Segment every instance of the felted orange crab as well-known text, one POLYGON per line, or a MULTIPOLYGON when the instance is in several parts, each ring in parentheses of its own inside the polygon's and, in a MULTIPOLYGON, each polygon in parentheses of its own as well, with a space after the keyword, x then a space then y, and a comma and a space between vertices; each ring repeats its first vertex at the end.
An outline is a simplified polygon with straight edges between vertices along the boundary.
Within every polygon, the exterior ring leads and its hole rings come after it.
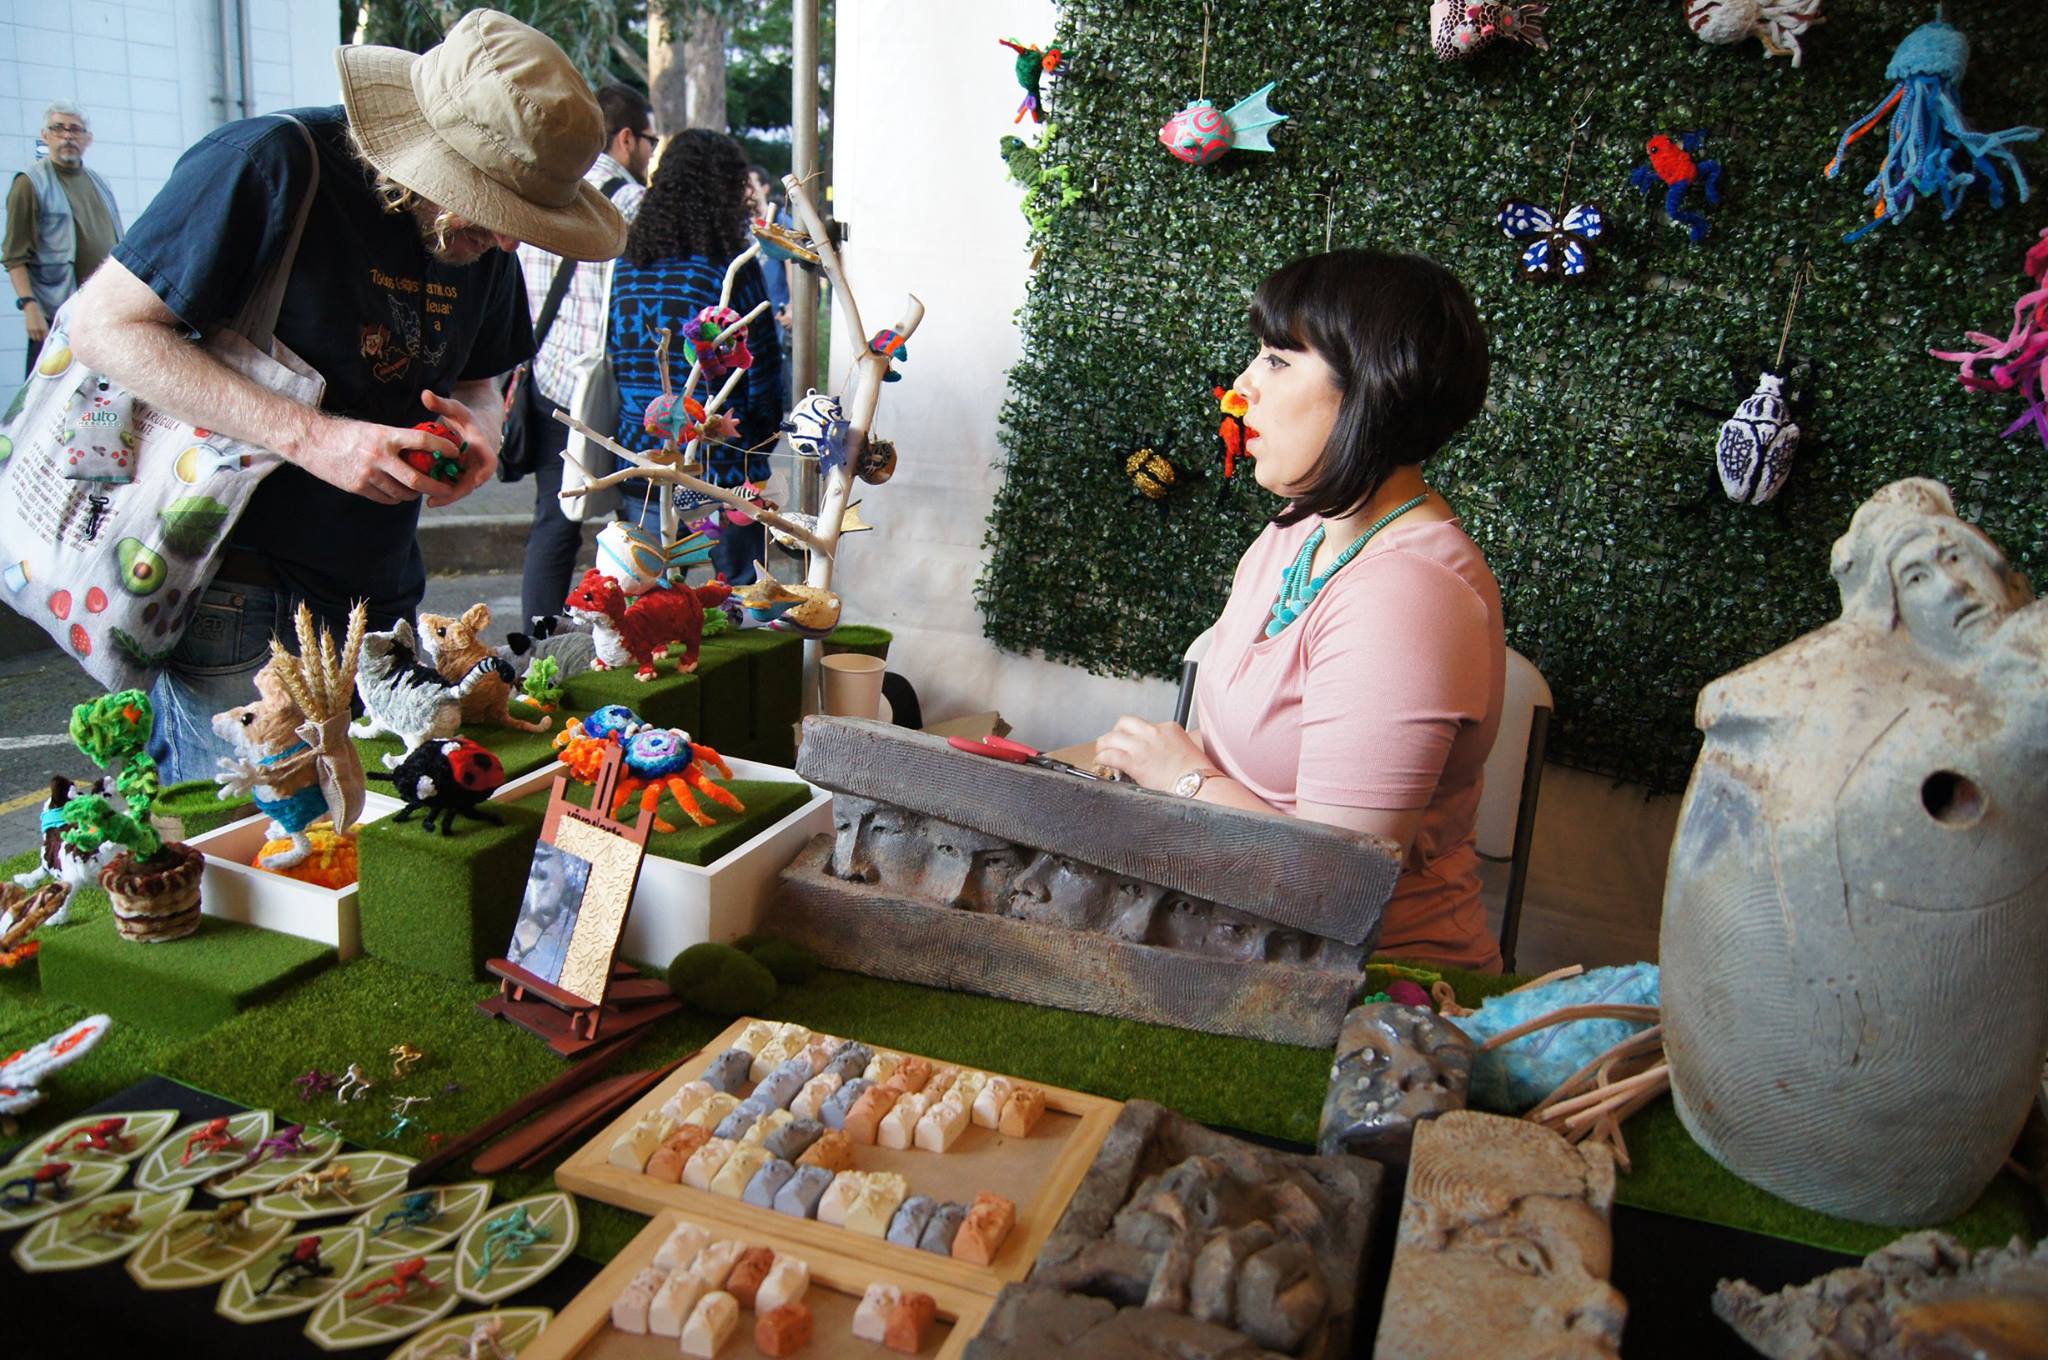
MULTIPOLYGON (((683 729, 647 727, 625 706, 612 705, 598 710, 579 724, 569 724, 556 736, 555 747, 572 778, 594 785, 609 746, 619 745, 626 770, 608 814, 615 817, 637 791, 642 811, 657 810, 662 793, 666 790, 683 813, 699 826, 712 826, 714 819, 702 810, 692 790, 734 811, 745 812, 744 804, 730 791, 712 782, 705 769, 707 765, 729 780, 733 773, 716 749, 692 741, 683 729)), ((657 814, 653 826, 666 833, 677 829, 657 814)))

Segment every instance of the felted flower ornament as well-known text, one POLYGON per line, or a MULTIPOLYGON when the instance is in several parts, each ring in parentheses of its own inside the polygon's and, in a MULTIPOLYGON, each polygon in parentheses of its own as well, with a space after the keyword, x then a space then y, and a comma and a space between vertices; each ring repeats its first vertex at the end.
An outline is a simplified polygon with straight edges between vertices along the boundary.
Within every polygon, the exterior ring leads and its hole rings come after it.
POLYGON ((1978 347, 1973 350, 1949 352, 1932 351, 1933 357, 1960 364, 1959 379, 1970 390, 1980 392, 2017 392, 2025 402, 2020 417, 2001 433, 2008 438, 2031 425, 2048 448, 2048 393, 2044 393, 2044 365, 2048 365, 2048 228, 2044 228, 2024 260, 2024 271, 2037 286, 2017 300, 2011 333, 2002 341, 1988 334, 1972 332, 1966 337, 1978 347), (1989 364, 1988 369, 1980 373, 1979 366, 1989 364))
POLYGON ((1851 144, 1890 118, 1889 143, 1878 174, 1862 189, 1872 200, 1872 220, 1843 237, 1854 242, 1886 222, 1900 223, 1924 195, 1940 195, 1944 221, 1958 210, 1971 183, 1982 181, 1993 210, 2004 206, 2005 192, 2000 166, 2012 175, 2020 202, 2028 201, 2028 184, 2010 145, 2039 137, 2042 129, 2024 126, 1984 134, 1971 129, 1963 119, 1958 89, 1970 56, 1968 38, 1938 17, 1907 35, 1894 52, 1885 75, 1896 84, 1884 101, 1845 131, 1824 174, 1836 178, 1851 144))
POLYGON ((1546 51, 1550 44, 1540 24, 1549 7, 1548 3, 1505 3, 1501 0, 1433 0, 1430 12, 1431 43, 1436 56, 1443 61, 1463 60, 1501 40, 1512 39, 1546 51))
POLYGON ((1705 131, 1696 131, 1673 138, 1661 134, 1651 137, 1646 145, 1650 160, 1632 171, 1631 184, 1648 197, 1663 191, 1663 211, 1672 224, 1687 229, 1692 244, 1700 244, 1712 227, 1704 214, 1684 210, 1682 204, 1696 186, 1708 206, 1718 206, 1721 200, 1719 189, 1722 167, 1717 160, 1695 158, 1704 149, 1705 131))
POLYGON ((1267 101, 1277 82, 1270 82, 1225 111, 1218 111, 1210 100, 1196 99, 1162 125, 1157 137, 1174 157, 1196 166, 1212 163, 1233 150, 1271 153, 1270 130, 1288 118, 1271 110, 1267 101))
POLYGON ((693 398, 685 398, 673 393, 664 393, 651 400, 643 411, 643 429, 660 438, 669 446, 682 448, 701 436, 718 443, 737 437, 739 429, 737 419, 722 412, 710 418, 707 424, 703 406, 693 398))
POLYGON ((1798 40, 1810 28, 1824 21, 1820 13, 1822 0, 1687 0, 1684 16, 1689 27, 1702 41, 1715 45, 1731 45, 1755 37, 1762 41, 1767 57, 1790 56, 1792 67, 1799 67, 1803 54, 1798 40))
POLYGON ((751 368, 754 360, 748 345, 746 329, 739 325, 741 314, 728 306, 707 306, 681 328, 683 358, 699 367, 706 380, 718 381, 733 372, 751 368))

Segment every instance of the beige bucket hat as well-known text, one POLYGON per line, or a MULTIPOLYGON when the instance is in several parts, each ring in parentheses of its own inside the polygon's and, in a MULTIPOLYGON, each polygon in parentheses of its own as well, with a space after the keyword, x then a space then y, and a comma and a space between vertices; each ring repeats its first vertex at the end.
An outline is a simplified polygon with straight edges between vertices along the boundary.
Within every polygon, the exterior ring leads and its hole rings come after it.
POLYGON ((393 181, 478 225, 574 260, 613 259, 623 250, 627 226, 613 204, 582 178, 605 144, 603 115, 587 83, 556 44, 542 33, 500 12, 476 9, 463 17, 440 44, 424 54, 364 44, 337 48, 336 57, 348 117, 367 158, 393 181))

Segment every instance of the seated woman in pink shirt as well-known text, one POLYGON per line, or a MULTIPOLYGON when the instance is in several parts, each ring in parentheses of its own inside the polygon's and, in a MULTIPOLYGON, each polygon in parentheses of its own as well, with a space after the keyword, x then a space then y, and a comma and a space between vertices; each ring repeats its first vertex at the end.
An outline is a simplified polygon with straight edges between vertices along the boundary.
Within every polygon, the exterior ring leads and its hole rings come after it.
POLYGON ((1382 836, 1399 847, 1403 869, 1379 935, 1379 952, 1495 972, 1501 960, 1482 908, 1474 836, 1482 770, 1500 720, 1506 655, 1498 584, 1449 504, 1425 483, 1422 467, 1481 410, 1490 368, 1484 334, 1471 300, 1453 275, 1423 257, 1350 249, 1295 261, 1265 279, 1249 311, 1261 349, 1233 386, 1247 400, 1246 445, 1258 484, 1289 501, 1244 554, 1196 684, 1194 731, 1126 716, 1097 742, 1097 758, 1149 787, 1236 808, 1300 816, 1382 836))

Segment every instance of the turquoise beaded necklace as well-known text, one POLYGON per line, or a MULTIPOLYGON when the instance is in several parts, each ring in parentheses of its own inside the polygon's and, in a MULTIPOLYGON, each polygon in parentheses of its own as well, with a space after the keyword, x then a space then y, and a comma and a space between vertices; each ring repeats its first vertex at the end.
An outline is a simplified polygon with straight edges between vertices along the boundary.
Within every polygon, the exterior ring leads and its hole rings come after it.
POLYGON ((1326 538, 1326 526, 1318 526, 1307 539, 1294 563, 1283 571, 1281 589, 1265 629, 1266 638, 1276 637, 1302 612, 1337 572, 1356 556, 1375 535, 1398 517, 1423 504, 1427 498, 1426 492, 1417 496, 1390 511, 1370 526, 1361 537, 1343 550, 1327 570, 1311 579, 1310 572, 1315 553, 1326 538))

